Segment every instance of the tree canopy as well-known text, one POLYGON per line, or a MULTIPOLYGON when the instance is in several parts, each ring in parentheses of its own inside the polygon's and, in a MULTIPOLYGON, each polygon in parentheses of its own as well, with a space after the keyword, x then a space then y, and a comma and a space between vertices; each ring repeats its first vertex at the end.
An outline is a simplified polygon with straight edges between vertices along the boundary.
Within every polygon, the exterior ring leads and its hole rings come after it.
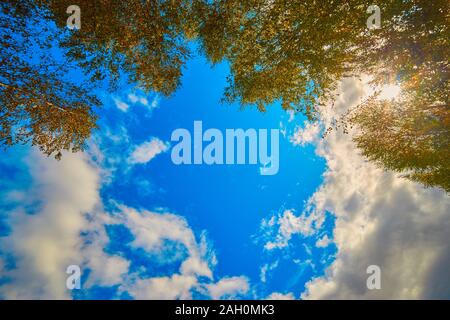
POLYGON ((190 2, 182 0, 154 1, 81 0, 76 3, 82 9, 82 28, 69 33, 65 32, 68 15, 66 10, 73 2, 62 0, 37 0, 17 1, 2 2, 1 41, 2 47, 0 73, 0 144, 7 145, 31 142, 36 145, 46 154, 60 158, 62 149, 76 151, 83 149, 86 140, 95 128, 96 117, 94 109, 100 103, 93 94, 93 84, 106 78, 114 89, 122 74, 130 81, 146 91, 155 91, 169 96, 180 85, 181 69, 188 55, 185 35, 189 33, 187 20, 191 11, 190 2), (66 76, 71 66, 81 68, 90 79, 77 84, 70 82, 66 76), (63 49, 64 58, 55 59, 50 53, 54 46, 63 49), (58 28, 50 30, 50 21, 55 21, 58 28))
MULTIPOLYGON (((113 84, 119 78, 121 73, 126 75, 130 83, 135 83, 147 91, 153 90, 168 96, 179 87, 183 66, 189 53, 187 46, 186 35, 188 31, 188 22, 192 8, 190 1, 184 0, 156 1, 80 0, 76 3, 81 8, 82 16, 82 27, 62 42, 62 46, 68 50, 67 55, 79 62, 83 68, 91 71, 95 79, 105 78, 107 70, 113 84)), ((67 0, 40 0, 41 7, 48 9, 50 19, 55 20, 58 26, 62 28, 66 26, 67 15, 66 10, 74 2, 67 0)))
MULTIPOLYGON (((396 83, 402 87, 401 99, 394 101, 381 101, 374 97, 350 112, 345 120, 350 125, 358 127, 359 132, 354 138, 363 154, 383 167, 399 172, 428 186, 440 186, 449 192, 449 63, 448 59, 450 32, 449 2, 445 0, 377 0, 381 15, 381 28, 369 29, 365 23, 371 14, 367 10, 373 3, 367 0, 298 1, 288 0, 217 0, 152 0, 146 1, 80 0, 76 3, 82 10, 82 28, 63 37, 57 37, 69 60, 74 61, 96 81, 107 78, 114 85, 122 74, 145 90, 170 95, 179 87, 183 66, 189 55, 188 42, 192 39, 200 44, 201 50, 212 63, 227 61, 231 66, 224 101, 256 106, 262 111, 277 101, 284 109, 302 112, 311 120, 317 119, 318 107, 329 102, 339 81, 346 76, 371 75, 373 84, 396 83)), ((24 56, 31 48, 29 43, 35 41, 43 48, 50 41, 26 27, 32 9, 55 22, 59 29, 65 28, 67 17, 66 8, 73 3, 67 0, 29 0, 3 2, 1 29, 2 34, 0 60, 1 143, 9 145, 30 140, 48 154, 67 149, 79 150, 95 125, 95 115, 91 109, 98 103, 83 84, 73 85, 64 80, 64 66, 50 63, 32 64, 24 56)))
POLYGON ((225 100, 257 105, 260 110, 279 100, 284 108, 304 112, 310 119, 314 119, 319 105, 323 105, 333 99, 332 95, 337 84, 343 77, 369 75, 373 78, 372 85, 396 83, 402 87, 402 98, 396 102, 379 101, 375 96, 351 112, 344 121, 349 125, 358 126, 359 132, 354 139, 364 155, 384 167, 401 173, 428 186, 439 186, 449 191, 450 172, 449 83, 449 62, 448 58, 450 33, 449 1, 443 0, 432 1, 414 0, 409 1, 387 0, 377 2, 381 13, 381 26, 377 29, 367 29, 366 22, 370 15, 367 10, 373 1, 351 0, 318 1, 262 0, 239 1, 235 0, 214 1, 200 21, 199 36, 203 50, 213 63, 226 59, 231 65, 231 72, 225 94, 225 100))
MULTIPOLYGON (((401 14, 387 21, 385 26, 375 36, 370 46, 362 47, 360 51, 367 49, 370 68, 365 71, 374 76, 374 82, 380 84, 386 76, 395 80, 402 89, 399 99, 391 102, 371 99, 349 114, 348 122, 358 127, 360 133, 354 138, 363 154, 383 167, 398 172, 411 179, 422 183, 427 186, 438 186, 450 193, 450 115, 449 94, 450 90, 448 53, 450 52, 450 2, 439 1, 411 1, 400 3, 401 14)), ((363 58, 356 62, 362 66, 364 62, 363 58)))
POLYGON ((65 64, 52 57, 50 50, 54 40, 55 34, 46 30, 33 27, 38 25, 42 17, 35 11, 33 6, 26 2, 18 2, 10 5, 6 3, 1 4, 0 28, 1 32, 0 42, 2 50, 0 52, 0 144, 8 146, 19 143, 30 143, 39 147, 41 151, 47 155, 54 155, 60 159, 62 150, 70 150, 75 152, 83 149, 86 140, 96 126, 95 122, 96 118, 92 108, 98 105, 98 100, 82 85, 77 85, 67 80, 66 76, 68 69, 65 64))

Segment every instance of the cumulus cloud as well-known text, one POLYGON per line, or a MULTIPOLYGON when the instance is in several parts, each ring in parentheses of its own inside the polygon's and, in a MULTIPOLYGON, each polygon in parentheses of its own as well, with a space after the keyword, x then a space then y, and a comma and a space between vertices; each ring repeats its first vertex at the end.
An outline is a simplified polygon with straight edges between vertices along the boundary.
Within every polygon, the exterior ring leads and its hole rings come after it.
MULTIPOLYGON (((136 299, 191 299, 193 291, 203 292, 212 298, 242 293, 248 291, 248 285, 245 278, 238 277, 221 279, 216 283, 212 282, 213 276, 212 268, 217 264, 216 256, 206 238, 206 233, 201 233, 199 243, 192 230, 183 217, 168 213, 158 213, 147 211, 140 211, 120 205, 120 217, 118 221, 126 226, 132 232, 134 239, 130 246, 143 249, 147 252, 164 251, 163 241, 168 240, 175 241, 183 245, 187 250, 187 256, 182 262, 178 271, 170 276, 145 278, 140 278, 132 274, 128 276, 121 289, 128 292, 136 299)), ((171 256, 177 253, 169 252, 171 256)))
POLYGON ((226 277, 221 279, 216 283, 205 285, 212 299, 229 299, 236 298, 238 295, 247 293, 249 289, 248 278, 242 276, 238 277, 226 277))
POLYGON ((192 299, 191 289, 199 284, 197 277, 175 274, 170 277, 161 277, 137 280, 128 290, 131 295, 136 299, 141 300, 161 299, 165 300, 184 299, 192 299))
POLYGON ((125 282, 121 289, 129 292, 135 299, 191 299, 193 291, 200 292, 214 299, 222 299, 235 297, 247 293, 249 288, 248 279, 244 277, 227 277, 220 279, 216 282, 212 281, 213 277, 212 267, 217 263, 215 255, 206 239, 205 233, 201 234, 199 243, 184 218, 170 213, 157 213, 146 211, 138 211, 134 209, 120 206, 121 217, 119 221, 129 228, 135 238, 131 245, 138 248, 142 248, 149 252, 164 250, 162 245, 164 240, 176 241, 184 245, 187 250, 188 255, 181 264, 178 272, 169 276, 146 278, 138 278, 131 274, 125 282))
POLYGON ((96 246, 91 246, 86 252, 82 252, 88 257, 86 264, 92 271, 86 282, 85 287, 90 287, 94 285, 109 286, 113 286, 118 284, 125 279, 131 262, 117 255, 106 255, 100 247, 96 246))
MULTIPOLYGON (((316 139, 317 129, 305 125, 291 141, 300 146, 312 141, 316 146, 317 154, 326 160, 327 166, 323 183, 307 202, 305 210, 298 214, 289 209, 262 221, 266 250, 282 249, 288 246, 293 234, 314 240, 319 249, 334 243, 338 249, 334 262, 326 269, 325 275, 311 279, 306 285, 300 298, 307 299, 408 299, 447 298, 450 294, 450 245, 447 238, 450 233, 450 197, 438 189, 426 189, 422 186, 378 167, 361 156, 352 140, 355 130, 346 135, 339 131, 333 131, 324 139, 316 139), (371 265, 378 265, 381 270, 381 290, 368 290, 366 283, 368 276, 367 267, 371 265), (335 215, 335 224, 332 237, 323 234, 322 224, 327 214, 335 215)), ((370 79, 363 77, 362 80, 346 79, 342 82, 338 98, 334 103, 321 110, 322 123, 327 127, 337 118, 374 91, 366 84, 370 79)), ((389 92, 395 94, 395 89, 389 92)), ((387 98, 382 94, 381 99, 387 98)))
POLYGON ((40 203, 38 212, 31 214, 27 213, 25 207, 18 205, 13 211, 8 213, 9 221, 12 231, 10 235, 0 240, 0 247, 3 252, 13 253, 16 258, 16 269, 7 270, 6 274, 12 281, 0 287, 0 294, 8 299, 28 299, 38 297, 42 299, 60 299, 69 298, 70 294, 66 289, 65 285, 66 277, 65 271, 68 265, 79 264, 82 259, 80 251, 82 244, 79 234, 87 224, 85 217, 86 212, 93 211, 99 200, 98 189, 99 185, 98 172, 82 157, 71 154, 64 154, 64 162, 45 157, 33 152, 27 164, 34 182, 27 195, 40 203))
POLYGON ((285 294, 277 292, 273 292, 273 293, 269 295, 266 299, 267 300, 295 300, 295 297, 293 293, 291 292, 285 294))
POLYGON ((151 160, 159 154, 165 152, 169 149, 169 144, 164 142, 157 138, 153 137, 151 140, 140 145, 136 146, 129 157, 128 161, 133 164, 142 164, 150 162, 151 160))
MULTIPOLYGON (((155 212, 135 209, 113 202, 114 212, 105 212, 99 193, 101 185, 101 171, 86 156, 79 154, 65 154, 60 162, 33 152, 23 169, 28 169, 33 183, 26 192, 29 194, 27 203, 15 203, 14 209, 9 212, 7 218, 12 231, 8 236, 0 238, 0 251, 14 258, 14 265, 7 265, 1 256, 0 263, 1 276, 9 280, 0 285, 0 297, 8 299, 70 299, 73 293, 66 288, 66 270, 69 265, 79 265, 82 270, 91 270, 82 281, 82 289, 88 291, 95 286, 117 287, 117 294, 127 293, 137 299, 185 299, 192 298, 192 292, 203 292, 207 297, 230 296, 247 291, 248 285, 244 278, 229 278, 213 280, 213 269, 218 261, 204 231, 197 237, 184 218, 169 212, 155 212), (177 270, 166 276, 151 276, 130 268, 133 260, 120 253, 114 254, 104 250, 111 240, 105 230, 105 226, 123 226, 129 230, 133 239, 128 245, 151 257, 168 260, 162 263, 172 263, 174 256, 182 259, 177 270), (163 244, 168 240, 180 245, 169 248, 163 244), (29 203, 33 204, 33 214, 27 212, 29 203)), ((26 191, 16 190, 18 193, 26 191)))
POLYGON ((316 247, 321 248, 327 247, 333 241, 326 235, 324 235, 324 236, 316 241, 316 247))
POLYGON ((212 279, 212 272, 207 258, 211 257, 206 238, 202 235, 200 244, 196 241, 194 233, 183 217, 169 213, 156 213, 145 210, 141 211, 123 206, 119 206, 121 210, 119 222, 124 224, 132 233, 135 238, 131 245, 137 248, 141 248, 148 252, 164 250, 164 240, 171 240, 180 243, 187 249, 188 257, 182 264, 180 268, 181 273, 187 275, 205 276, 212 279))
POLYGON ((288 209, 277 215, 272 216, 269 220, 263 220, 262 223, 261 228, 268 233, 265 237, 267 241, 263 247, 268 250, 280 249, 286 247, 293 235, 298 234, 306 237, 314 234, 315 230, 320 228, 325 217, 321 215, 317 215, 315 211, 307 210, 303 211, 300 215, 296 215, 294 209, 288 209), (272 231, 276 231, 274 235, 272 231))
POLYGON ((303 127, 297 127, 294 132, 290 138, 291 143, 294 145, 298 145, 302 146, 307 144, 312 143, 318 140, 320 136, 320 131, 321 131, 320 127, 317 123, 313 123, 305 121, 303 127))
MULTIPOLYGON (((367 161, 359 154, 349 135, 334 132, 317 144, 317 152, 326 159, 328 168, 324 176, 324 183, 310 199, 317 217, 331 211, 336 217, 333 239, 338 249, 336 258, 323 277, 315 278, 308 283, 301 297, 307 299, 399 299, 448 298, 450 294, 450 244, 447 239, 450 232, 450 198, 442 191, 435 189, 425 189, 421 185, 402 178, 391 172, 386 172, 367 161), (366 284, 367 277, 366 270, 369 265, 378 265, 381 269, 381 290, 368 290, 366 284)), ((329 124, 333 118, 359 102, 365 94, 365 83, 355 79, 346 79, 342 84, 340 95, 333 108, 329 107, 321 112, 325 124, 329 124)))
MULTIPOLYGON (((129 245, 136 249, 142 249, 146 254, 159 257, 165 263, 170 263, 174 257, 183 257, 185 248, 187 253, 180 265, 179 269, 170 275, 153 277, 139 274, 139 272, 130 272, 129 267, 131 261, 115 256, 99 256, 99 250, 91 249, 98 253, 89 255, 88 266, 94 270, 86 285, 91 286, 95 284, 110 285, 118 285, 118 293, 126 292, 136 299, 191 299, 193 290, 203 291, 205 283, 212 283, 213 272, 211 268, 215 266, 217 260, 204 232, 200 236, 200 242, 197 241, 193 231, 183 217, 168 212, 153 212, 145 210, 139 210, 122 205, 118 205, 114 214, 105 218, 105 223, 110 225, 124 226, 131 232, 133 239, 129 245), (168 239, 181 245, 170 248, 164 245, 168 239), (98 263, 102 262, 103 266, 98 263)), ((103 241, 99 248, 104 248, 107 241, 103 241)))

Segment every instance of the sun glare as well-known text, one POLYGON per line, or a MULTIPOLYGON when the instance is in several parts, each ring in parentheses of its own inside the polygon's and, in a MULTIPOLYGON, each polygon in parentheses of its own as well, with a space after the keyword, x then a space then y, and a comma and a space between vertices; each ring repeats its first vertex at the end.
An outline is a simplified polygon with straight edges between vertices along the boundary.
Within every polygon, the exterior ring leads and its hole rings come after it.
POLYGON ((379 98, 383 100, 394 100, 399 96, 401 92, 401 88, 399 85, 395 84, 389 84, 381 87, 381 92, 379 98))

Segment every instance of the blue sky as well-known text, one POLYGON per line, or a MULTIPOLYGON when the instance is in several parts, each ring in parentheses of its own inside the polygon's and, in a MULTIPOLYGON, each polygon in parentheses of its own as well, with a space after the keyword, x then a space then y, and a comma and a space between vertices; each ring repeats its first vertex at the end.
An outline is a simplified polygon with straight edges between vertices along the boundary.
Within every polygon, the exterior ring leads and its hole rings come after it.
MULTIPOLYGON (((114 216, 114 208, 119 205, 142 210, 165 210, 184 218, 198 241, 204 236, 214 254, 214 278, 219 279, 237 276, 246 281, 248 288, 238 296, 244 298, 263 298, 274 292, 303 292, 305 283, 313 277, 322 275, 325 268, 332 262, 335 247, 315 248, 315 238, 307 240, 300 236, 294 236, 289 244, 280 249, 268 250, 264 247, 274 233, 263 226, 265 221, 281 216, 288 211, 298 215, 305 209, 305 203, 322 181, 326 161, 315 154, 314 146, 298 147, 291 141, 293 133, 302 126, 305 120, 304 116, 287 113, 278 105, 273 105, 264 114, 251 107, 243 109, 239 106, 220 103, 229 70, 226 63, 213 66, 196 53, 196 47, 192 43, 192 56, 185 66, 180 88, 170 97, 163 97, 155 93, 144 93, 136 85, 123 82, 114 93, 103 88, 98 90, 103 106, 97 110, 100 118, 99 127, 90 142, 86 153, 91 162, 104 172, 99 189, 100 200, 106 210, 103 214, 114 216), (176 128, 185 128, 192 132, 194 121, 203 121, 203 129, 216 128, 225 133, 226 129, 280 129, 279 172, 275 175, 261 175, 259 165, 174 165, 170 158, 171 134, 176 128), (153 140, 168 146, 143 163, 133 163, 129 160, 133 150, 153 140)), ((129 273, 145 278, 169 276, 177 271, 185 258, 189 255, 179 242, 165 239, 163 249, 157 254, 130 246, 135 237, 125 224, 102 224, 103 231, 108 239, 102 249, 107 254, 124 258, 129 262, 129 273)), ((12 189, 33 189, 33 178, 27 172, 27 159, 33 151, 23 146, 7 150, 2 162, 2 193, 11 198, 12 189)), ((118 286, 93 285, 89 288, 71 293, 74 298, 83 299, 133 298, 126 290, 118 290, 118 286)), ((1 230, 4 237, 10 236, 13 231, 10 221, 14 201, 3 201, 1 230)), ((333 223, 331 215, 326 221, 320 236, 331 235, 333 223)), ((13 253, 3 253, 12 263, 5 264, 7 270, 13 267, 16 258, 13 253)), ((39 204, 32 202, 28 207, 30 214, 40 209, 39 204)), ((87 281, 92 270, 86 266, 83 272, 83 280, 87 281)), ((76 70, 68 77, 81 80, 81 76, 76 70)), ((193 297, 208 298, 208 294, 196 293, 193 297)), ((12 283, 12 278, 4 277, 4 283, 12 283)), ((55 56, 59 59, 60 52, 55 49, 55 56)), ((80 238, 86 237, 82 230, 80 238)))
MULTIPOLYGON (((320 124, 306 123, 303 115, 284 112, 276 103, 263 114, 255 109, 220 103, 229 70, 226 62, 212 67, 191 45, 193 56, 187 61, 179 89, 169 98, 139 90, 137 84, 122 84, 113 92, 100 88, 96 89, 103 105, 98 111, 99 127, 90 140, 85 154, 64 154, 61 162, 44 156, 31 146, 16 146, 2 151, 0 164, 0 299, 192 299, 264 299, 407 298, 448 297, 450 285, 448 274, 450 244, 448 244, 450 205, 449 197, 438 189, 428 189, 375 166, 361 156, 348 135, 333 131, 323 140, 320 134, 337 116, 363 99, 368 88, 364 80, 346 79, 342 81, 334 102, 320 111, 320 124), (180 127, 193 131, 193 122, 202 120, 204 129, 280 129, 279 172, 275 175, 260 175, 259 165, 174 165, 171 159, 171 133, 180 127), (367 268, 371 265, 379 265, 383 273, 382 290, 369 290, 366 286, 367 268), (81 290, 69 290, 66 286, 68 265, 78 265, 82 271, 81 290)), ((78 82, 81 74, 75 70, 67 76, 78 82)))
MULTIPOLYGON (((288 209, 302 211, 306 201, 322 181, 321 175, 325 166, 324 160, 316 155, 313 147, 299 148, 291 143, 288 135, 280 139, 280 171, 274 176, 259 175, 259 165, 173 165, 170 156, 170 151, 162 153, 146 164, 133 166, 130 170, 127 166, 115 176, 113 182, 102 189, 102 199, 112 198, 133 207, 146 208, 165 207, 184 216, 197 234, 205 230, 214 247, 219 262, 214 270, 217 277, 244 275, 253 283, 260 283, 261 268, 265 265, 280 260, 277 268, 266 283, 258 287, 257 296, 274 291, 302 291, 304 283, 314 275, 320 275, 326 266, 319 263, 320 255, 325 251, 332 257, 333 250, 319 250, 310 256, 303 246, 315 244, 305 242, 300 238, 293 242, 289 249, 276 253, 266 252, 260 228, 261 220, 288 209), (292 260, 307 260, 312 258, 318 269, 295 264, 292 260), (303 275, 297 274, 302 269, 303 275)), ((279 129, 281 122, 284 129, 292 133, 297 125, 303 123, 304 119, 300 114, 293 119, 276 104, 263 114, 254 108, 241 109, 239 105, 220 104, 228 73, 227 64, 212 66, 202 56, 194 56, 186 65, 181 88, 170 98, 159 97, 157 108, 149 108, 139 103, 133 104, 128 97, 130 93, 142 97, 144 93, 132 89, 117 92, 112 99, 108 94, 105 104, 111 104, 101 112, 101 129, 122 126, 127 130, 131 144, 141 144, 153 137, 169 142, 172 131, 178 128, 185 128, 192 132, 194 120, 202 120, 204 128, 217 128, 223 132, 229 128, 258 128, 279 129), (119 100, 129 105, 128 111, 124 112, 117 108, 114 102, 119 100)), ((148 101, 154 101, 156 95, 144 95, 148 101)))

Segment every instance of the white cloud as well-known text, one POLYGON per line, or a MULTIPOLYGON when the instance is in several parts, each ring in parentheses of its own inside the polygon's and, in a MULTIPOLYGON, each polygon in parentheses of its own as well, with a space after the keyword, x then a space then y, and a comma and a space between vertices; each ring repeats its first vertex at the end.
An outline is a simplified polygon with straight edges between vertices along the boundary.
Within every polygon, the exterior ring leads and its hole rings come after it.
POLYGON ((131 245, 137 248, 143 248, 146 252, 159 251, 165 250, 163 245, 165 240, 170 240, 181 243, 186 247, 189 257, 181 264, 180 271, 182 274, 189 275, 203 276, 211 278, 213 273, 209 267, 208 261, 203 258, 209 254, 206 238, 202 236, 200 246, 196 240, 194 234, 183 217, 169 213, 156 213, 144 210, 140 211, 120 205, 120 214, 119 221, 125 225, 131 231, 135 238, 131 245))
POLYGON ((163 300, 186 299, 192 299, 191 290, 198 285, 198 279, 194 276, 190 276, 175 274, 170 277, 161 277, 137 280, 131 287, 127 288, 129 292, 135 299, 142 300, 163 299, 163 300))
MULTIPOLYGON (((266 241, 265 248, 269 250, 285 248, 294 234, 315 238, 317 247, 328 246, 333 240, 338 250, 335 260, 327 270, 324 276, 313 279, 306 284, 306 288, 301 297, 305 299, 399 299, 448 298, 450 291, 450 278, 447 273, 450 268, 450 244, 447 239, 450 232, 450 198, 444 192, 437 189, 426 189, 421 185, 402 178, 392 172, 387 172, 375 166, 360 155, 351 138, 354 131, 344 135, 341 131, 333 131, 324 139, 309 138, 316 135, 302 132, 293 142, 303 145, 304 141, 313 141, 316 145, 318 154, 326 159, 327 165, 323 183, 308 201, 306 209, 298 216, 291 209, 262 222, 266 241), (366 270, 369 265, 378 265, 381 269, 381 290, 368 290, 366 284, 367 277, 366 270), (321 233, 321 226, 328 211, 336 217, 332 240, 325 236, 317 238, 321 233)), ((331 126, 332 121, 360 102, 367 95, 375 91, 366 84, 370 79, 364 76, 362 81, 347 79, 342 82, 341 91, 333 106, 329 106, 320 112, 325 127, 331 126)), ((316 131, 309 128, 309 132, 316 131)))
MULTIPOLYGON (((118 221, 126 226, 136 239, 130 244, 134 247, 143 249, 147 252, 158 252, 172 256, 177 255, 177 252, 167 252, 163 244, 165 240, 175 241, 184 245, 188 254, 177 272, 169 276, 148 278, 140 278, 133 274, 129 275, 120 290, 129 292, 135 299, 192 299, 192 291, 204 292, 208 295, 216 294, 224 286, 224 294, 241 293, 240 287, 233 286, 233 282, 226 278, 226 282, 211 283, 213 276, 212 268, 217 262, 216 257, 206 238, 206 233, 201 233, 200 242, 197 242, 194 234, 183 217, 168 213, 158 213, 147 211, 141 211, 123 206, 119 206, 120 211, 118 221), (210 285, 213 291, 209 291, 210 285), (205 282, 206 278, 211 280, 205 282)), ((240 280, 240 278, 232 278, 232 280, 240 280)))
MULTIPOLYGON (((212 279, 213 275, 211 268, 217 263, 216 258, 208 242, 204 232, 200 237, 200 243, 197 242, 194 234, 183 217, 168 213, 157 213, 146 211, 140 211, 120 205, 120 223, 123 223, 133 233, 135 240, 130 244, 134 247, 143 249, 147 252, 162 252, 166 250, 162 243, 166 240, 170 240, 178 242, 184 245, 187 250, 188 255, 182 263, 178 271, 170 276, 150 278, 136 278, 132 274, 125 282, 122 289, 128 291, 135 299, 188 299, 192 298, 192 290, 204 291, 204 282, 199 281, 200 277, 212 279)), ((172 256, 178 254, 173 252, 164 252, 172 256)))
POLYGON ((159 95, 155 95, 155 96, 152 101, 150 105, 151 108, 153 109, 158 107, 159 105, 160 98, 159 95))
POLYGON ((279 261, 277 260, 272 263, 269 264, 269 263, 263 265, 260 269, 260 278, 261 282, 265 283, 267 279, 267 273, 273 270, 278 267, 279 261))
POLYGON ((158 94, 155 94, 153 98, 150 103, 147 97, 142 95, 138 95, 134 93, 130 93, 129 95, 128 93, 128 100, 132 103, 138 103, 146 107, 151 110, 156 108, 159 106, 159 102, 160 98, 158 94))
POLYGON ((401 92, 401 88, 399 85, 395 84, 385 84, 387 85, 383 85, 380 89, 380 94, 379 98, 381 99, 388 100, 394 100, 398 98, 400 96, 401 92))
POLYGON ((265 299, 268 300, 295 300, 295 297, 293 293, 291 292, 285 294, 277 292, 275 292, 271 294, 265 299))
POLYGON ((303 127, 298 127, 296 128, 294 133, 293 134, 290 138, 291 143, 294 145, 298 145, 302 146, 306 144, 315 142, 319 139, 320 135, 320 127, 317 123, 313 123, 305 121, 303 127))
POLYGON ((230 277, 220 279, 216 283, 209 281, 205 283, 205 277, 212 280, 213 274, 211 268, 218 263, 204 232, 200 238, 200 244, 196 241, 193 231, 189 227, 185 219, 179 216, 169 213, 157 213, 146 211, 140 211, 120 205, 120 214, 119 221, 129 228, 135 238, 131 245, 137 248, 142 248, 147 252, 164 251, 163 240, 169 240, 176 241, 184 245, 187 250, 188 255, 182 263, 178 272, 169 276, 150 278, 136 278, 132 274, 125 282, 122 289, 128 291, 135 299, 191 299, 193 290, 204 293, 214 299, 229 298, 246 293, 249 287, 247 277, 230 277))
POLYGON ((129 95, 128 93, 128 98, 130 102, 135 103, 137 103, 139 101, 139 97, 135 94, 134 93, 130 93, 129 95))
POLYGON ((122 99, 117 98, 113 98, 113 100, 115 104, 118 109, 124 112, 127 112, 129 108, 129 105, 121 100, 122 99))
POLYGON ((276 231, 276 234, 268 236, 268 240, 263 247, 267 250, 280 249, 285 247, 288 245, 289 241, 293 235, 298 234, 306 237, 312 235, 316 229, 320 228, 323 221, 323 216, 317 216, 313 211, 311 215, 310 210, 306 210, 298 216, 295 215, 294 210, 290 209, 291 210, 284 210, 283 213, 276 216, 272 216, 269 221, 263 220, 261 228, 265 229, 269 228, 276 231))
POLYGON ((331 238, 330 240, 326 234, 325 236, 324 236, 316 241, 316 247, 321 248, 327 247, 332 242, 331 238))
POLYGON ((88 164, 83 157, 68 153, 64 155, 64 160, 60 161, 44 157, 36 153, 32 153, 28 163, 34 183, 28 192, 28 196, 41 202, 38 212, 31 214, 25 213, 25 209, 20 205, 8 214, 12 232, 9 236, 0 240, 0 248, 5 252, 13 253, 16 258, 16 269, 8 270, 7 275, 12 279, 11 283, 0 286, 0 294, 9 299, 29 299, 38 297, 42 299, 62 299, 71 297, 65 286, 66 276, 65 271, 67 266, 71 264, 80 264, 82 256, 80 251, 82 244, 79 234, 86 225, 85 213, 93 210, 98 203, 99 199, 98 192, 99 182, 97 170, 88 164))
POLYGON ((139 100, 140 103, 145 106, 148 106, 149 103, 147 98, 145 97, 140 97, 139 100))
POLYGON ((0 260, 1 275, 12 280, 0 286, 0 296, 7 299, 71 299, 71 292, 66 289, 67 266, 74 264, 80 266, 83 271, 88 268, 92 271, 82 285, 82 289, 88 289, 95 285, 110 286, 119 285, 119 293, 126 291, 138 299, 190 299, 193 290, 210 294, 204 285, 210 285, 215 295, 222 290, 225 294, 241 293, 246 287, 240 278, 228 278, 223 282, 213 283, 213 268, 218 262, 204 231, 198 240, 184 218, 168 212, 155 212, 134 209, 123 205, 116 206, 117 211, 112 214, 104 212, 99 194, 101 170, 97 168, 82 154, 65 154, 60 162, 33 152, 27 164, 34 182, 27 192, 30 201, 17 205, 8 215, 8 222, 12 230, 10 235, 0 239, 0 250, 13 256, 17 267, 7 269, 3 260, 0 260), (107 254, 104 249, 110 241, 104 229, 105 225, 122 225, 129 229, 135 239, 129 244, 135 248, 139 248, 169 263, 176 257, 182 257, 180 268, 172 274, 162 277, 147 277, 135 272, 130 273, 130 261, 123 256, 107 254), (35 200, 41 201, 34 214, 25 213, 26 207, 35 200), (167 239, 182 244, 168 250, 164 243, 167 239))
MULTIPOLYGON (((351 140, 351 135, 334 132, 318 144, 318 153, 326 159, 328 168, 324 176, 325 180, 323 184, 310 199, 317 215, 324 215, 327 210, 336 216, 333 238, 338 250, 336 259, 327 270, 325 276, 310 280, 302 297, 308 299, 403 299, 448 298, 450 293, 450 244, 447 239, 450 232, 450 198, 442 191, 435 189, 425 189, 420 185, 402 178, 391 172, 385 172, 363 158, 358 152, 351 140), (366 286, 367 275, 366 270, 369 265, 378 265, 381 269, 381 290, 368 290, 366 286)), ((347 78, 342 84, 341 92, 334 109, 330 108, 323 110, 322 117, 328 125, 332 118, 359 102, 366 88, 362 82, 347 78)))
POLYGON ((205 285, 212 299, 232 299, 237 297, 238 295, 247 293, 249 289, 248 278, 241 276, 239 277, 228 277, 220 279, 217 283, 209 284, 205 285))
POLYGON ((151 140, 140 145, 135 147, 135 148, 129 157, 128 161, 133 164, 140 164, 147 163, 152 160, 155 156, 168 150, 169 148, 169 144, 162 141, 157 138, 152 138, 151 140))
POLYGON ((295 111, 293 110, 288 110, 287 112, 289 116, 288 121, 288 122, 292 122, 295 118, 295 111))
POLYGON ((91 273, 87 281, 84 285, 85 288, 91 287, 95 284, 105 286, 113 286, 120 283, 125 280, 129 269, 130 261, 115 255, 111 256, 104 253, 100 246, 91 246, 83 250, 83 254, 88 257, 86 264, 90 269, 91 273))

